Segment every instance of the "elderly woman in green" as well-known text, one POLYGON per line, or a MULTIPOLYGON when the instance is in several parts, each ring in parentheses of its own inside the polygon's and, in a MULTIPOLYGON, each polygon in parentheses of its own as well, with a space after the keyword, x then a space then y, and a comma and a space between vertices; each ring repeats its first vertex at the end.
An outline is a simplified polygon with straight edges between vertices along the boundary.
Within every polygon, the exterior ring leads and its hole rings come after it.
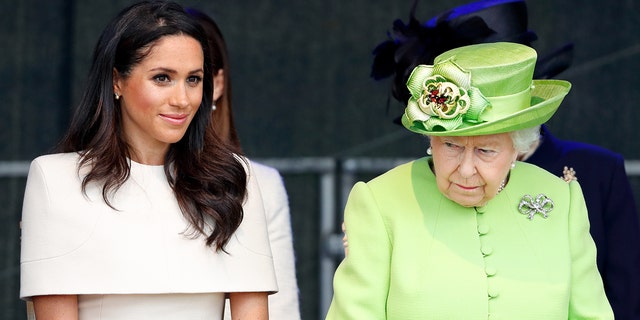
POLYGON ((326 319, 546 319, 614 319, 596 265, 596 250, 589 233, 589 224, 583 196, 578 181, 566 182, 533 165, 516 161, 517 155, 527 150, 538 138, 539 126, 552 116, 570 89, 570 83, 560 80, 532 80, 537 54, 529 47, 512 43, 493 43, 468 46, 448 51, 436 58, 433 66, 421 65, 414 69, 407 83, 411 96, 401 122, 408 130, 430 137, 428 156, 400 166, 366 183, 358 182, 352 190, 344 212, 350 251, 335 273, 333 300, 326 319))

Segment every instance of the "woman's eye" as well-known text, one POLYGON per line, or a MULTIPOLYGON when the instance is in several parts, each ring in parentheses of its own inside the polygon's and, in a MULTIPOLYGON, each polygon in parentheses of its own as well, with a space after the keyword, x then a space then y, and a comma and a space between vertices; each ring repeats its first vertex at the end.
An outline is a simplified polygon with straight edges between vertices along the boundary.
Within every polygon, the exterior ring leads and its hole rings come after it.
POLYGON ((484 149, 480 148, 479 150, 478 148, 478 152, 482 155, 491 155, 495 154, 496 151, 494 150, 488 149, 484 149))
POLYGON ((461 148, 457 145, 450 142, 445 142, 444 144, 447 148, 454 149, 458 149, 461 148))
POLYGON ((203 79, 199 76, 190 76, 187 80, 188 83, 194 86, 198 85, 202 80, 203 79))
POLYGON ((159 75, 155 75, 153 79, 157 82, 165 83, 170 81, 169 77, 166 75, 163 74, 159 75))

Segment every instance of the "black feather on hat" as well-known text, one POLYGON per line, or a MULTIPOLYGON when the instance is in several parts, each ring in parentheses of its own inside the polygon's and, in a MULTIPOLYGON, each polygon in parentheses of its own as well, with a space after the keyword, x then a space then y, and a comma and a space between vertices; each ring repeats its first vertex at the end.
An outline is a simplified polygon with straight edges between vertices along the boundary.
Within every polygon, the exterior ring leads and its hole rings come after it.
MULTIPOLYGON (((399 19, 393 22, 392 32, 388 34, 389 39, 381 43, 373 50, 374 58, 371 71, 371 75, 376 81, 393 76, 391 95, 405 105, 410 95, 406 86, 406 82, 412 70, 419 64, 432 64, 436 56, 448 50, 467 45, 492 42, 514 42, 530 46, 537 36, 533 31, 528 30, 528 17, 526 3, 522 0, 481 0, 457 7, 436 16, 425 23, 420 23, 415 17, 418 0, 414 0, 407 25, 399 19)), ((572 60, 573 44, 567 44, 549 54, 540 56, 536 65, 535 78, 551 78, 568 68, 572 60)), ((393 121, 399 123, 399 117, 393 121)))

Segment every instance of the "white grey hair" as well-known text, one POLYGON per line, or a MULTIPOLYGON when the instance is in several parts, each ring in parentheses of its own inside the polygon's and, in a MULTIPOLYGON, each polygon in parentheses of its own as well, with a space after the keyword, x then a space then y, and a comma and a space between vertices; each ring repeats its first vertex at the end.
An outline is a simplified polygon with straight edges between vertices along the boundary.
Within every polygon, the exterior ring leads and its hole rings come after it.
POLYGON ((540 137, 540 125, 532 127, 510 132, 509 134, 512 140, 514 147, 519 154, 525 153, 529 152, 534 144, 540 137))

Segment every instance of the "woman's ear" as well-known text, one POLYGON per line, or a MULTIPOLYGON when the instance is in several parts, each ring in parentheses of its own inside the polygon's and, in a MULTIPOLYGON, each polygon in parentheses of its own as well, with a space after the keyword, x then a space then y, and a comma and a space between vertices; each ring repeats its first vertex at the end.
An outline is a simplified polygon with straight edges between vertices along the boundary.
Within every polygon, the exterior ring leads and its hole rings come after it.
POLYGON ((511 162, 512 163, 512 167, 510 168, 513 168, 513 165, 518 161, 525 161, 520 159, 524 156, 526 156, 526 154, 520 153, 516 151, 511 162))
POLYGON ((222 95, 224 91, 224 87, 225 83, 224 78, 224 69, 219 69, 217 73, 214 75, 213 80, 213 100, 214 102, 218 100, 222 95))
POLYGON ((113 83, 113 91, 115 95, 120 96, 121 96, 121 80, 118 71, 114 68, 112 73, 113 83))

